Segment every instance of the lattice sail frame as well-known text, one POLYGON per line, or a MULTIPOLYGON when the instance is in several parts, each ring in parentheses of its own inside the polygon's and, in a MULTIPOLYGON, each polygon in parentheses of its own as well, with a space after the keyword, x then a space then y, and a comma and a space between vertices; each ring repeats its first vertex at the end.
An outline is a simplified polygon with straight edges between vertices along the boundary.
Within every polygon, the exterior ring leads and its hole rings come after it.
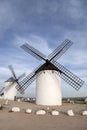
POLYGON ((16 88, 21 94, 24 94, 25 89, 35 80, 37 75, 36 72, 42 65, 39 65, 34 71, 29 74, 19 83, 21 85, 17 85, 16 88))
POLYGON ((58 67, 59 70, 61 70, 61 75, 60 75, 63 80, 65 81, 74 88, 78 91, 84 83, 84 81, 74 74, 67 69, 62 65, 57 62, 53 62, 53 64, 57 67, 58 67))
MULTIPOLYGON (((71 40, 66 39, 63 43, 59 46, 47 57, 42 53, 33 47, 26 43, 21 46, 21 48, 25 50, 25 51, 33 56, 39 60, 43 60, 47 63, 49 62, 53 64, 55 67, 55 68, 57 67, 59 72, 60 72, 61 75, 60 75, 62 79, 68 83, 70 85, 77 90, 79 90, 82 86, 84 83, 84 81, 82 80, 74 74, 67 69, 62 65, 57 62, 56 60, 58 60, 69 48, 73 43, 71 40)), ((21 81, 20 86, 17 86, 17 89, 22 92, 24 92, 24 91, 36 78, 36 74, 38 73, 36 73, 38 69, 35 69, 34 71, 21 81)), ((40 65, 39 69, 41 67, 40 65)))
POLYGON ((13 76, 14 77, 9 78, 8 81, 8 82, 12 82, 12 83, 4 89, 7 91, 12 87, 12 85, 16 82, 19 87, 20 87, 19 80, 23 78, 25 75, 25 73, 24 73, 18 77, 16 75, 12 66, 13 65, 10 65, 8 66, 13 76))

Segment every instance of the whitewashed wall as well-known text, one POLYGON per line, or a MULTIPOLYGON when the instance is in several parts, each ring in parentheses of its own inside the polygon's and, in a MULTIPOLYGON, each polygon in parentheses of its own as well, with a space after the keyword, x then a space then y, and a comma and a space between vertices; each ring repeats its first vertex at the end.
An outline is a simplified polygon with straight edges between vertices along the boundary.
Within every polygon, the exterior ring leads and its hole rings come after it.
POLYGON ((43 105, 61 105, 62 103, 61 87, 61 78, 59 76, 59 72, 58 72, 54 70, 43 70, 45 71, 41 71, 38 75, 40 76, 37 76, 36 85, 36 104, 43 105))

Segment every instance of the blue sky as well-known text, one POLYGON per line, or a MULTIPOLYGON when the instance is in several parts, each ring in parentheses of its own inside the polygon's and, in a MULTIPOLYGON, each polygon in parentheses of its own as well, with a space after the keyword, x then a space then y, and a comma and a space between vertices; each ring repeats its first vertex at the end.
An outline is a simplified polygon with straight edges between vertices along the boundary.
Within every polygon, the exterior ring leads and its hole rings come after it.
MULTIPOLYGON (((62 92, 63 96, 87 96, 87 42, 87 1, 85 0, 0 0, 0 88, 4 85, 4 81, 8 79, 11 75, 11 74, 8 68, 8 65, 12 65, 17 75, 24 73, 28 74, 34 70, 39 64, 43 63, 44 62, 40 62, 36 59, 22 50, 19 46, 26 42, 27 42, 34 47, 42 52, 47 55, 49 54, 67 38, 74 42, 74 43, 67 52, 58 59, 58 62, 62 64, 71 71, 85 81, 83 88, 82 88, 77 92, 70 86, 64 82, 62 80, 62 92)), ((35 83, 34 83, 26 90, 26 94, 24 95, 30 95, 35 94, 35 83)))

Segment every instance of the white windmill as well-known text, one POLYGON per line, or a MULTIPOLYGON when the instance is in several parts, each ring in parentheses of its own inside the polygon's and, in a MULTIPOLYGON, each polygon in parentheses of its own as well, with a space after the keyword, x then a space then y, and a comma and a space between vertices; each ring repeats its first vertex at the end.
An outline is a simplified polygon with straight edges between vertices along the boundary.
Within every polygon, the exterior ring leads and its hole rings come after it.
POLYGON ((10 69, 13 76, 9 78, 9 79, 5 81, 5 87, 2 88, 0 92, 0 94, 1 98, 10 100, 14 100, 17 94, 17 91, 16 86, 18 85, 19 87, 19 80, 25 76, 25 74, 23 74, 17 78, 12 66, 10 65, 9 64, 9 69, 10 69))
POLYGON ((36 104, 41 105, 61 105, 62 103, 61 85, 61 78, 74 88, 77 90, 81 89, 80 88, 84 83, 84 81, 82 80, 67 69, 62 65, 57 62, 57 59, 61 57, 65 52, 73 43, 73 42, 67 39, 64 42, 52 52, 48 57, 28 44, 26 43, 21 46, 25 51, 34 56, 38 59, 41 60, 45 61, 45 63, 37 68, 30 74, 28 75, 21 81, 20 85, 21 87, 17 89, 22 92, 23 91, 36 79, 36 104))

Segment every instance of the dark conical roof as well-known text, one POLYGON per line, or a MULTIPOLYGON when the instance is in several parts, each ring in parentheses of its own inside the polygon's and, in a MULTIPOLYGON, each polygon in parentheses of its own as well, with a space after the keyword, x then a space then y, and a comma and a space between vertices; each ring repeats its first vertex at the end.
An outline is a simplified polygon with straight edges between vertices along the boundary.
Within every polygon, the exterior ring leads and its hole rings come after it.
POLYGON ((9 79, 4 82, 14 82, 14 78, 12 77, 9 78, 9 79))
POLYGON ((55 70, 60 72, 60 70, 49 61, 47 59, 46 63, 45 63, 35 72, 37 73, 43 70, 55 70))

